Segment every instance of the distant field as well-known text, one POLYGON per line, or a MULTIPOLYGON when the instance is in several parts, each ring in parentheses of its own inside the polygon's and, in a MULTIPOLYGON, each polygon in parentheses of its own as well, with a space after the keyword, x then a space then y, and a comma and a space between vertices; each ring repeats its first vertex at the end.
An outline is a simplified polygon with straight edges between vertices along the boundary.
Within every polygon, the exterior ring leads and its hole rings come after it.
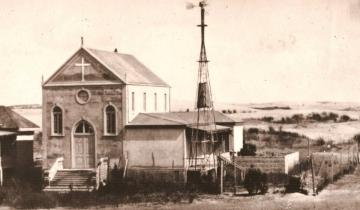
POLYGON ((322 138, 326 141, 332 141, 335 143, 339 143, 346 142, 350 139, 355 135, 360 133, 360 121, 350 121, 352 122, 336 123, 319 123, 297 124, 280 124, 260 122, 256 123, 257 122, 251 122, 245 123, 244 128, 258 128, 268 130, 270 126, 277 130, 281 127, 283 131, 293 132, 307 137, 314 140, 322 138))
MULTIPOLYGON (((277 130, 278 130, 281 125, 283 131, 295 132, 315 140, 322 137, 326 141, 333 141, 336 143, 345 142, 352 138, 355 134, 360 134, 360 123, 359 119, 360 115, 360 104, 356 103, 342 103, 320 102, 319 103, 299 104, 281 103, 277 104, 273 103, 265 104, 254 104, 240 105, 236 108, 237 113, 229 114, 227 115, 238 121, 243 121, 245 128, 255 127, 268 130, 270 125, 277 130), (266 117, 273 117, 275 121, 285 117, 290 117, 295 114, 302 114, 306 116, 311 113, 321 113, 323 112, 332 112, 341 115, 347 115, 356 121, 344 122, 341 123, 327 122, 292 124, 284 124, 268 123, 257 120, 266 117), (285 107, 289 105, 290 109, 266 109, 266 107, 277 107, 285 107), (256 107, 265 107, 265 109, 259 109, 256 107)), ((233 106, 230 110, 234 110, 233 106)))

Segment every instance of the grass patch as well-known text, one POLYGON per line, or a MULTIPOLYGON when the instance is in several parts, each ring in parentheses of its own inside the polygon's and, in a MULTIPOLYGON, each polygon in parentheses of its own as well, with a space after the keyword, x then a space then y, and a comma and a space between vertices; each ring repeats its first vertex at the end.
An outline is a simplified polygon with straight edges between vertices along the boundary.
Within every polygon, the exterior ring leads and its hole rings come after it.
POLYGON ((147 191, 145 190, 141 192, 139 190, 135 191, 128 190, 132 186, 130 185, 121 190, 115 191, 105 190, 105 187, 102 191, 90 192, 69 192, 65 193, 47 192, 42 192, 35 186, 23 181, 15 179, 13 179, 0 189, 0 205, 7 206, 19 209, 47 209, 59 207, 77 208, 100 207, 112 206, 117 207, 122 204, 145 203, 165 204, 168 203, 192 203, 198 196, 198 192, 192 192, 183 188, 184 189, 165 190, 161 192, 147 191))

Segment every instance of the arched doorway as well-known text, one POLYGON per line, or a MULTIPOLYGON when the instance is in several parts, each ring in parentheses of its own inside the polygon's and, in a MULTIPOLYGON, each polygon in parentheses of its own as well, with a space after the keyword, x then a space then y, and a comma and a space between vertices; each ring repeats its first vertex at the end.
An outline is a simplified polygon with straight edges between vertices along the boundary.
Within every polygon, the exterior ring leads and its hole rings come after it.
POLYGON ((81 121, 74 125, 73 134, 73 138, 72 143, 73 153, 72 158, 73 168, 84 169, 90 168, 94 168, 95 166, 95 134, 93 126, 88 122, 85 120, 81 120, 81 121))

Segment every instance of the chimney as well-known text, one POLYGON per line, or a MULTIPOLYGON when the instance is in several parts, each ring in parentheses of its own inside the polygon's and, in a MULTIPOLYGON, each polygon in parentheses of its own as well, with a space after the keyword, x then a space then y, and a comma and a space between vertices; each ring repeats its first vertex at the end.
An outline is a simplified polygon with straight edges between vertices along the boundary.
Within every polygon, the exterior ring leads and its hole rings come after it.
POLYGON ((115 48, 114 51, 116 54, 118 52, 117 48, 115 48))

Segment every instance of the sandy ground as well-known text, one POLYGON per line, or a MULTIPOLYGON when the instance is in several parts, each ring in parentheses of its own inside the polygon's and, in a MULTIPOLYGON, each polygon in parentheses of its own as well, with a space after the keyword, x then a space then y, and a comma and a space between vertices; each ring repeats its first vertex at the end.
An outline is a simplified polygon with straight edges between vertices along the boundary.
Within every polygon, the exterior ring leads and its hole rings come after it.
POLYGON ((144 204, 124 205, 117 207, 108 207, 105 209, 187 209, 194 210, 207 209, 211 210, 220 209, 236 209, 253 210, 258 209, 265 210, 298 209, 302 210, 309 209, 331 210, 350 209, 360 209, 360 168, 358 168, 353 175, 347 175, 335 183, 330 185, 316 196, 309 195, 305 195, 298 193, 285 194, 277 193, 269 193, 265 195, 249 196, 209 195, 203 195, 190 204, 186 203, 178 204, 168 203, 170 204, 144 204))

